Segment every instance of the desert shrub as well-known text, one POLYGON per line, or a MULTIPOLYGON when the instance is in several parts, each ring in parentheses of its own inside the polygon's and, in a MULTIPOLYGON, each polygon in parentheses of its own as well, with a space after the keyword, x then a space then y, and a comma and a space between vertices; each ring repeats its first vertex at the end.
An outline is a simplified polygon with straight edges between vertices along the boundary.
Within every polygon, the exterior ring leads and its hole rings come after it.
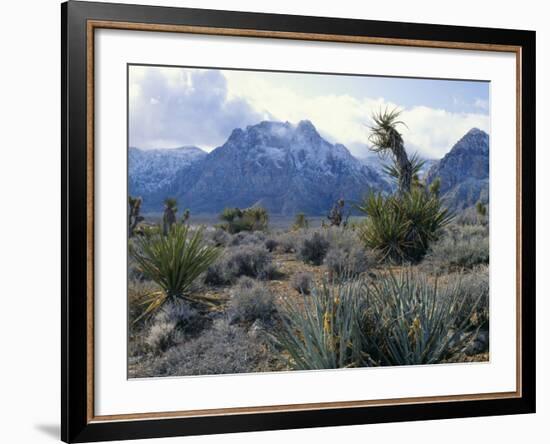
POLYGON ((469 207, 458 213, 455 219, 455 223, 459 225, 481 225, 485 226, 488 225, 489 221, 488 206, 478 202, 475 206, 469 207))
POLYGON ((457 324, 464 322, 468 319, 473 327, 478 328, 487 329, 489 324, 489 268, 485 265, 481 265, 474 268, 468 273, 456 276, 455 279, 460 279, 460 290, 464 304, 457 318, 457 324), (470 313, 470 307, 475 306, 474 313, 470 313))
POLYGON ((204 275, 204 283, 208 285, 217 286, 225 285, 231 282, 232 276, 231 270, 227 270, 226 265, 223 259, 215 262, 209 266, 204 275))
POLYGON ((324 235, 316 231, 311 235, 304 238, 301 242, 298 252, 299 258, 305 262, 315 265, 320 265, 325 257, 329 247, 329 242, 324 235))
POLYGON ((266 230, 268 226, 269 216, 267 210, 261 207, 252 207, 247 209, 231 208, 225 208, 219 217, 223 222, 221 228, 232 234, 241 232, 242 231, 249 231, 266 230))
POLYGON ((375 259, 373 255, 369 255, 367 251, 362 246, 352 245, 354 246, 345 247, 331 246, 328 251, 324 261, 324 262, 332 278, 354 278, 367 271, 369 267, 375 263, 375 259))
POLYGON ((298 250, 299 240, 299 236, 294 233, 283 233, 278 238, 279 250, 284 253, 293 253, 298 250))
POLYGON ((250 324, 259 319, 262 323, 270 323, 276 314, 276 309, 274 299, 274 295, 260 282, 255 281, 248 277, 241 277, 237 283, 236 287, 233 289, 228 311, 230 323, 242 322, 250 324))
POLYGON ((203 328, 204 321, 198 311, 185 301, 173 301, 166 304, 157 311, 154 317, 154 322, 159 323, 172 324, 174 328, 183 333, 192 333, 203 328))
POLYGON ((257 277, 262 277, 267 268, 271 263, 271 257, 268 251, 262 246, 246 245, 230 250, 224 260, 226 268, 233 278, 242 276, 257 277))
POLYGON ((271 252, 275 251, 278 245, 278 241, 277 240, 273 238, 270 238, 266 240, 264 244, 268 251, 271 252))
POLYGON ((288 298, 282 302, 282 328, 274 331, 274 338, 277 344, 286 350, 291 358, 291 366, 300 370, 339 368, 367 365, 363 351, 366 339, 361 330, 362 317, 364 300, 363 296, 364 292, 362 284, 357 281, 343 285, 330 286, 325 283, 321 287, 312 289, 312 297, 304 297, 301 305, 292 298, 288 298))
POLYGON ((232 236, 224 230, 220 228, 215 228, 214 230, 208 233, 209 235, 208 237, 212 244, 216 246, 228 246, 232 239, 232 236))
POLYGON ((175 324, 168 322, 157 322, 152 325, 146 337, 145 342, 151 351, 156 354, 159 354, 165 351, 174 345, 176 340, 175 324))
POLYGON ((190 233, 189 226, 177 224, 172 226, 167 236, 156 236, 150 239, 142 238, 136 238, 134 243, 130 245, 130 254, 137 263, 137 267, 142 274, 157 284, 160 290, 149 294, 149 304, 142 315, 147 315, 157 310, 167 302, 179 299, 201 302, 209 302, 205 297, 198 298, 189 292, 194 282, 216 259, 220 253, 219 249, 208 245, 203 240, 202 229, 196 230, 190 233))
POLYGON ((311 290, 312 282, 312 277, 311 273, 303 272, 298 272, 292 277, 291 284, 294 289, 300 293, 306 294, 310 294, 311 290))
POLYGON ((237 325, 230 325, 226 319, 222 318, 216 320, 211 328, 205 331, 198 337, 190 341, 185 341, 170 349, 159 358, 155 360, 150 373, 155 376, 175 376, 242 373, 266 370, 271 353, 270 345, 261 338, 250 338, 245 329, 237 325))
POLYGON ((400 195, 387 196, 371 193, 357 208, 368 216, 359 231, 360 236, 366 247, 374 249, 380 252, 382 260, 387 260, 395 262, 416 262, 423 258, 431 243, 437 240, 440 230, 453 220, 447 209, 443 208, 437 193, 427 192, 420 188, 415 188, 411 191, 400 195))
POLYGON ((240 277, 245 276, 267 280, 276 278, 278 274, 277 266, 272 262, 272 258, 267 249, 262 246, 254 245, 243 245, 243 246, 227 248, 224 253, 217 261, 210 265, 204 274, 204 283, 209 285, 218 286, 230 284, 240 277))
POLYGON ((376 358, 384 365, 414 365, 439 363, 459 352, 468 342, 474 334, 470 320, 471 315, 475 312, 479 299, 467 302, 464 298, 460 280, 453 280, 442 286, 438 281, 430 281, 425 274, 417 274, 408 268, 398 275, 391 274, 382 276, 373 283, 369 290, 369 303, 365 325, 365 335, 371 338, 369 353, 376 358))
POLYGON ((423 262, 422 267, 437 273, 441 273, 466 269, 471 269, 477 266, 489 263, 489 237, 488 228, 480 225, 473 225, 471 226, 453 226, 446 229, 444 233, 437 242, 432 244, 423 262))
POLYGON ((277 264, 273 262, 269 262, 263 269, 258 276, 259 279, 266 280, 273 280, 277 279, 282 276, 282 273, 281 273, 277 264))
POLYGON ((265 234, 262 232, 256 232, 258 231, 252 232, 243 231, 233 235, 229 245, 233 246, 246 245, 254 245, 263 243, 265 239, 265 234))

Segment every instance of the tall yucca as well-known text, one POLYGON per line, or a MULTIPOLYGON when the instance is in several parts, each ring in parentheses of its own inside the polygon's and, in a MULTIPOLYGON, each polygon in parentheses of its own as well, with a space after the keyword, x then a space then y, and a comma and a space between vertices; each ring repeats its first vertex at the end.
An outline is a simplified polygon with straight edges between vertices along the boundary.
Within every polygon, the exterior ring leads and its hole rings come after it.
POLYGON ((371 118, 374 123, 370 128, 371 132, 369 139, 372 145, 371 150, 382 154, 391 153, 397 173, 399 195, 410 191, 413 177, 412 164, 408 158, 407 153, 404 147, 404 142, 402 136, 396 128, 400 125, 406 125, 399 118, 401 111, 397 109, 391 111, 385 110, 374 113, 371 118))
POLYGON ((172 226, 167 236, 156 235, 150 238, 144 237, 136 239, 130 251, 138 266, 138 270, 147 278, 154 281, 161 289, 150 294, 146 304, 148 305, 142 316, 150 314, 167 302, 179 298, 197 302, 213 302, 203 296, 199 298, 193 295, 189 291, 193 283, 216 259, 220 253, 219 249, 208 245, 203 242, 203 230, 199 229, 192 232, 188 225, 177 225, 172 226))

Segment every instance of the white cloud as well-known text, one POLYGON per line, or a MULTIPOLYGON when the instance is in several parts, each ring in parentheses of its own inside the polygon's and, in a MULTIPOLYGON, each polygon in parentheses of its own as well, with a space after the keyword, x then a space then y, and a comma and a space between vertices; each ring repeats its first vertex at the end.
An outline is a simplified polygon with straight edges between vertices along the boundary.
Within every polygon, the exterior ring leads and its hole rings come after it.
MULTIPOLYGON (((252 73, 225 71, 223 76, 227 77, 229 97, 245 99, 259 114, 270 114, 278 120, 294 122, 305 119, 311 120, 320 132, 331 141, 345 144, 354 154, 364 154, 364 148, 368 143, 370 116, 381 108, 393 109, 399 105, 380 98, 368 98, 360 99, 347 95, 332 95, 328 91, 326 95, 311 97, 307 96, 294 89, 287 88, 282 84, 276 84, 252 73)), ((467 113, 453 113, 440 109, 436 109, 422 106, 403 109, 402 119, 408 126, 401 129, 407 148, 430 158, 440 158, 473 126, 489 132, 490 119, 487 114, 467 113)))
POLYGON ((489 104, 488 100, 477 98, 474 103, 474 105, 475 107, 485 111, 489 109, 489 104))
POLYGON ((211 149, 224 143, 234 128, 256 123, 264 117, 256 113, 243 98, 229 98, 226 79, 218 70, 191 70, 172 68, 132 66, 130 71, 129 82, 129 144, 142 148, 170 148, 186 145, 196 145, 206 149, 211 149))
MULTIPOLYGON (((307 94, 295 78, 292 85, 285 85, 284 76, 242 71, 226 71, 133 66, 130 72, 129 83, 130 115, 130 145, 147 148, 172 147, 194 144, 209 149, 223 144, 233 129, 257 123, 261 120, 277 120, 295 122, 305 119, 311 120, 323 136, 332 142, 344 143, 355 155, 364 155, 368 144, 370 116, 382 108, 392 109, 400 104, 389 102, 382 98, 362 98, 346 94, 332 94, 328 82, 326 94, 307 94)), ((431 158, 440 158, 473 126, 489 132, 490 120, 487 114, 488 102, 478 98, 474 104, 481 112, 460 113, 420 106, 404 109, 402 116, 408 127, 401 127, 407 149, 431 158)), ((303 81, 308 82, 308 76, 303 76, 303 81)))

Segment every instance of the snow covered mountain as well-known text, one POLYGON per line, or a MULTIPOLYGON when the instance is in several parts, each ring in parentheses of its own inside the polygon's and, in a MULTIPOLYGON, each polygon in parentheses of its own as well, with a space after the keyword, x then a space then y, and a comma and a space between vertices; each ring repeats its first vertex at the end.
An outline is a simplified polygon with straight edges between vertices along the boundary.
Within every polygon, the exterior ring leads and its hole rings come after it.
MULTIPOLYGON (((247 207, 260 204, 273 214, 292 215, 298 212, 314 215, 325 215, 336 200, 342 198, 349 202, 358 200, 371 189, 389 190, 387 182, 374 170, 353 157, 344 145, 332 144, 321 137, 311 122, 303 121, 295 125, 289 123, 265 121, 243 129, 235 129, 226 142, 199 161, 178 169, 172 177, 167 176, 162 186, 150 193, 143 195, 145 211, 160 211, 162 199, 168 196, 177 198, 181 205, 197 213, 218 213, 226 207, 247 207)), ((131 164, 130 175, 136 174, 131 164)))
POLYGON ((463 209, 474 205, 479 201, 485 204, 489 201, 489 135, 483 131, 473 127, 468 133, 462 137, 442 159, 431 167, 427 174, 427 184, 439 177, 441 181, 440 192, 446 204, 451 208, 457 210, 463 209))
MULTIPOLYGON (((195 213, 217 214, 227 207, 263 206, 272 214, 293 215, 300 211, 310 215, 325 215, 336 200, 342 198, 349 202, 356 202, 370 190, 392 192, 392 184, 381 170, 381 160, 372 156, 358 160, 342 144, 332 144, 321 137, 311 122, 304 120, 295 125, 285 122, 264 121, 244 129, 235 128, 224 144, 208 153, 196 147, 185 147, 174 149, 143 150, 135 148, 129 149, 129 194, 143 197, 143 211, 148 212, 161 212, 163 199, 174 196, 182 208, 188 208, 195 213)), ((438 176, 441 180, 441 195, 450 208, 458 210, 474 205, 478 200, 487 204, 489 197, 489 135, 474 127, 439 161, 428 159, 421 174, 429 184, 438 176)))
POLYGON ((137 148, 130 147, 128 153, 129 175, 129 194, 135 196, 141 196, 145 197, 155 193, 169 186, 177 172, 182 169, 186 169, 193 164, 202 160, 206 157, 207 153, 199 148, 192 146, 170 149, 158 149, 144 150, 137 148))

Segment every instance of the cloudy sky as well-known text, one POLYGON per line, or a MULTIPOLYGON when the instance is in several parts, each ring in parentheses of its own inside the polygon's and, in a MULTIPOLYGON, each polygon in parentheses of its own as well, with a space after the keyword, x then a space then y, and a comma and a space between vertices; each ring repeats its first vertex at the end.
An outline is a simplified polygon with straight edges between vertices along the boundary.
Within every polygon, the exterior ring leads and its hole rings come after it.
POLYGON ((345 144, 355 155, 364 156, 367 152, 370 116, 379 109, 399 107, 402 111, 402 119, 408 126, 401 128, 407 149, 431 158, 441 158, 458 139, 474 126, 489 132, 489 83, 483 82, 314 74, 306 74, 221 70, 211 70, 170 67, 129 66, 129 145, 146 149, 171 148, 187 145, 195 145, 209 151, 224 143, 234 128, 255 124, 263 120, 277 120, 295 123, 305 119, 310 120, 326 140, 345 144))

